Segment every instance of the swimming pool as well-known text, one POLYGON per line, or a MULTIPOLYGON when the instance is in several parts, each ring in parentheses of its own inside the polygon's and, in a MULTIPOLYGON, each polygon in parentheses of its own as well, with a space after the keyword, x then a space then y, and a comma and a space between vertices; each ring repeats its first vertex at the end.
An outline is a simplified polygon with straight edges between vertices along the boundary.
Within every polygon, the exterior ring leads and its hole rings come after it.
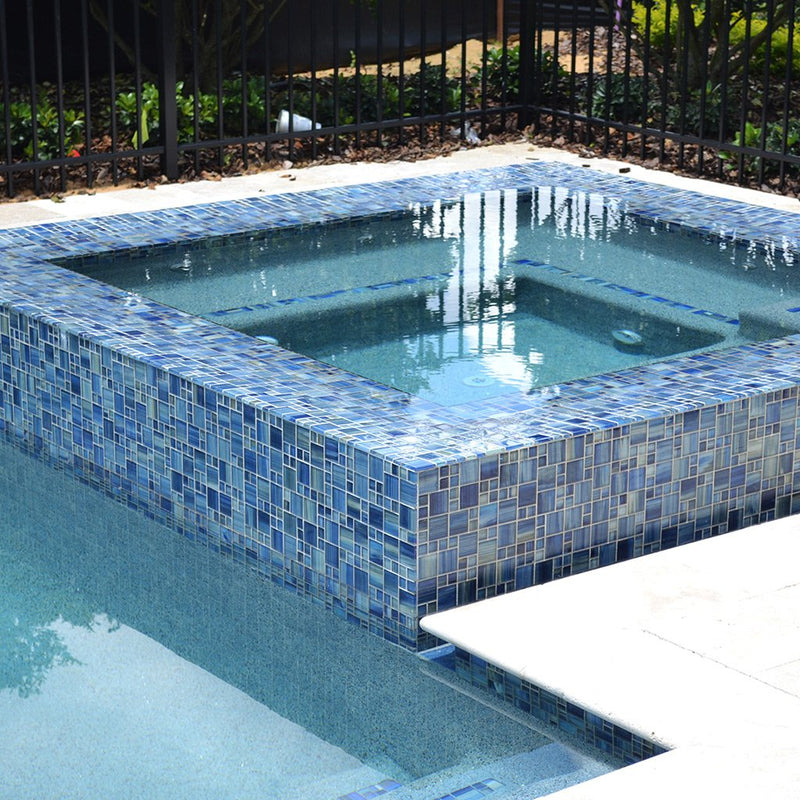
MULTIPOLYGON (((592 193, 658 226, 677 228, 705 248, 707 237, 767 253, 798 253, 797 217, 558 164, 535 164, 279 196, 3 231, 0 401, 5 428, 54 458, 68 463, 81 477, 188 536, 387 639, 413 649, 429 644, 416 623, 426 613, 797 511, 798 339, 793 335, 564 382, 558 394, 516 393, 447 407, 404 393, 62 269, 52 262, 124 250, 150 254, 194 240, 252 236, 254 232, 454 202, 471 193, 541 190, 592 193)), ((775 316, 776 332, 792 330, 796 313, 791 305, 775 316)))
POLYGON ((140 798, 299 797, 309 800, 387 796, 400 800, 432 800, 481 784, 487 796, 530 798, 599 775, 620 765, 551 739, 525 715, 510 713, 490 692, 479 693, 445 667, 392 646, 216 556, 22 452, 3 439, 0 443, 0 499, 4 512, 0 528, 0 714, 0 797, 140 798))

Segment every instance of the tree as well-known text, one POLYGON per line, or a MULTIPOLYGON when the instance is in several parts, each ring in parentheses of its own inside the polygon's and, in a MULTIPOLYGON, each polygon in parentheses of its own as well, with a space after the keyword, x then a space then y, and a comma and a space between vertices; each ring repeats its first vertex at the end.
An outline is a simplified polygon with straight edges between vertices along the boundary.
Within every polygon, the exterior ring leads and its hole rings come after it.
POLYGON ((654 72, 662 73, 665 69, 674 73, 680 82, 685 80, 688 90, 698 90, 707 85, 718 86, 726 76, 731 78, 742 73, 748 59, 770 42, 775 33, 790 21, 795 4, 790 0, 768 0, 758 3, 747 0, 704 0, 700 4, 688 0, 646 0, 641 3, 634 3, 633 12, 634 30, 633 45, 642 59, 647 48, 647 60, 654 72))
MULTIPOLYGON (((178 38, 176 42, 177 75, 184 78, 187 70, 195 70, 201 90, 208 92, 216 89, 218 62, 225 76, 242 65, 242 52, 247 53, 264 35, 265 18, 271 23, 284 7, 288 0, 211 0, 175 0, 175 21, 178 38)), ((107 30, 113 29, 105 0, 90 0, 89 7, 94 18, 107 30)), ((115 43, 131 62, 135 63, 134 45, 127 33, 114 28, 115 43)), ((140 9, 157 23, 157 0, 143 0, 140 9)))

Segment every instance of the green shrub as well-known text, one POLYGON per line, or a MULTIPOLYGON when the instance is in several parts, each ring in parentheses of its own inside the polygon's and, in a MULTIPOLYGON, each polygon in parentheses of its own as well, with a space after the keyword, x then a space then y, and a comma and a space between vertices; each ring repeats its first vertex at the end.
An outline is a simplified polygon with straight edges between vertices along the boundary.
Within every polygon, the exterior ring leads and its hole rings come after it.
MULTIPOLYGON (((77 151, 83 142, 84 116, 82 111, 68 108, 64 110, 63 122, 60 121, 58 108, 46 94, 44 86, 42 93, 39 97, 36 108, 37 155, 39 160, 48 160, 66 156, 77 151), (63 152, 61 148, 61 138, 63 134, 63 152)), ((34 123, 31 102, 21 99, 9 103, 10 133, 10 141, 13 157, 33 161, 34 153, 33 131, 34 123)), ((0 126, 0 149, 4 150, 8 146, 0 126)), ((5 107, 0 103, 0 119, 5 119, 5 107)))
MULTIPOLYGON (((789 54, 789 36, 788 28, 784 26, 773 32, 770 42, 770 73, 778 79, 786 75, 787 61, 789 54)), ((763 75, 767 50, 767 46, 765 42, 751 54, 750 63, 751 75, 763 75)), ((744 19, 740 19, 732 27, 730 33, 730 46, 741 46, 747 34, 747 29, 744 19)), ((800 31, 795 30, 793 38, 791 56, 792 64, 800 66, 800 31)), ((751 20, 750 31, 751 37, 763 31, 767 26, 767 20, 755 18, 751 20)), ((796 76, 798 70, 796 66, 794 71, 796 76)))
MULTIPOLYGON (((262 76, 247 77, 246 86, 246 101, 248 125, 248 131, 264 130, 267 122, 266 117, 266 79, 262 76)), ((242 76, 240 75, 223 82, 223 110, 224 126, 227 131, 243 133, 242 92, 242 76)), ((201 120, 205 120, 203 124, 213 122, 216 115, 216 98, 213 98, 213 109, 209 106, 204 107, 201 113, 201 120)))
POLYGON ((441 67, 426 65, 420 71, 407 76, 403 88, 406 114, 412 115, 422 113, 423 108, 426 112, 437 111, 455 111, 460 107, 461 99, 461 80, 442 75, 441 67), (441 101, 444 97, 444 109, 441 101))
MULTIPOLYGON (((668 128, 677 131, 682 128, 683 132, 701 135, 701 121, 703 137, 713 137, 719 133, 721 125, 723 134, 730 122, 729 118, 723 121, 722 116, 721 87, 707 85, 704 92, 697 90, 690 91, 687 97, 683 98, 676 96, 666 104, 666 119, 668 128), (685 108, 681 119, 681 106, 685 108)), ((735 103, 728 108, 729 116, 735 109, 735 103)))
POLYGON ((158 127, 159 107, 159 93, 154 84, 145 82, 141 87, 141 115, 137 122, 137 95, 135 91, 118 93, 116 100, 117 115, 120 125, 126 133, 131 131, 131 141, 134 148, 143 147, 149 141, 152 129, 158 127))
MULTIPOLYGON (((763 146, 765 150, 777 153, 783 152, 784 136, 786 130, 786 153, 800 156, 800 121, 792 120, 785 129, 782 123, 776 122, 767 123, 766 130, 750 122, 745 123, 744 132, 738 131, 734 138, 732 144, 760 149, 764 138, 763 146)), ((762 164, 762 157, 746 157, 745 171, 754 175, 760 171, 762 164)), ((775 175, 779 172, 778 162, 765 158, 763 164, 765 176, 775 175)), ((723 159, 732 160, 738 156, 733 153, 724 151, 720 154, 723 159)), ((795 166, 790 166, 787 170, 797 174, 800 169, 795 166)))
MULTIPOLYGON (((486 97, 500 103, 504 98, 506 102, 513 102, 519 99, 520 50, 519 43, 506 47, 505 55, 502 47, 491 48, 487 50, 485 64, 476 67, 470 79, 470 85, 474 94, 479 95, 483 90, 485 75, 486 97)), ((558 87, 568 75, 567 71, 560 65, 552 51, 546 50, 541 52, 538 67, 538 82, 544 96, 547 96, 554 82, 558 87)))
POLYGON ((516 44, 507 47, 504 52, 502 47, 489 48, 486 53, 485 66, 478 66, 472 75, 470 83, 475 91, 481 91, 485 77, 487 96, 500 101, 503 97, 504 90, 506 101, 515 102, 519 96, 519 74, 520 46, 516 44))
MULTIPOLYGON (((292 106, 294 113, 312 118, 312 95, 315 106, 316 121, 324 126, 353 124, 357 119, 364 121, 378 120, 378 110, 382 120, 419 115, 423 109, 427 113, 458 111, 461 107, 462 91, 460 79, 442 76, 440 67, 427 65, 423 70, 404 76, 402 85, 397 75, 383 75, 380 80, 374 74, 344 75, 320 78, 313 82, 307 78, 295 78, 292 83, 292 106)), ((280 110, 289 108, 288 92, 280 91, 272 96, 273 115, 280 110)))
POLYGON ((176 84, 177 106, 177 117, 178 139, 181 143, 189 142, 195 139, 195 127, 197 126, 200 138, 214 131, 219 114, 217 96, 202 92, 198 92, 195 110, 195 97, 191 94, 184 94, 184 83, 180 81, 176 84))
MULTIPOLYGON (((778 78, 785 75, 789 53, 788 29, 785 25, 774 31, 771 37, 770 72, 778 78)), ((666 32, 666 6, 657 0, 650 5, 650 48, 658 53, 663 52, 666 32)), ((743 16, 733 19, 729 34, 729 47, 734 50, 742 46, 747 34, 747 25, 743 16)), ((646 29, 648 3, 634 2, 632 8, 632 23, 643 41, 646 29)), ((766 42, 751 53, 750 64, 751 70, 763 72, 766 55, 766 42)), ((674 47, 678 34, 678 7, 673 3, 670 14, 670 43, 674 47)), ((754 15, 750 23, 750 37, 755 36, 764 30, 768 24, 766 20, 754 15)), ((703 4, 692 5, 694 25, 699 29, 703 26, 705 12, 703 4)), ((793 38, 791 55, 793 64, 800 64, 800 36, 796 31, 793 38)))
POLYGON ((643 123, 644 87, 644 79, 639 76, 627 76, 615 73, 606 76, 598 81, 593 92, 591 112, 592 116, 607 117, 612 120, 625 121, 635 123, 643 123))
MULTIPOLYGON (((125 135, 129 135, 133 148, 144 147, 151 139, 158 140, 160 135, 159 120, 159 93, 157 87, 149 82, 144 82, 141 91, 141 116, 137 112, 137 97, 135 91, 118 93, 116 100, 117 116, 125 135)), ((184 82, 180 81, 176 85, 176 102, 178 137, 179 142, 193 141, 195 134, 195 97, 191 94, 184 94, 185 86, 184 82)), ((208 133, 218 117, 216 95, 200 93, 197 98, 197 123, 200 134, 208 133)))
MULTIPOLYGON (((633 24, 639 34, 643 39, 646 31, 648 5, 650 8, 650 48, 660 52, 665 46, 667 26, 666 21, 666 6, 657 0, 651 3, 633 2, 631 16, 633 24)), ((670 41, 674 46, 678 31, 678 17, 677 6, 673 3, 670 10, 669 30, 670 36, 670 41)), ((692 6, 695 26, 701 25, 704 17, 703 9, 699 6, 692 6)))

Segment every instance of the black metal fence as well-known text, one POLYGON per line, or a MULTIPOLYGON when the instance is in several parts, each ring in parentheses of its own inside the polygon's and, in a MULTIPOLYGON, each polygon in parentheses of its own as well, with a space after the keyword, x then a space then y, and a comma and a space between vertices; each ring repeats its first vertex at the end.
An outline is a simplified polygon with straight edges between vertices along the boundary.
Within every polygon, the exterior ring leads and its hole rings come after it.
MULTIPOLYGON (((531 101, 537 130, 603 151, 637 159, 654 166, 666 161, 682 171, 779 190, 800 192, 800 0, 705 0, 697 5, 680 0, 648 0, 643 2, 620 0, 607 11, 596 14, 587 30, 573 30, 567 8, 560 17, 571 30, 556 36, 556 49, 549 53, 538 40, 535 57, 536 91, 531 101)), ((543 26, 536 26, 539 37, 543 26)))
POLYGON ((474 144, 490 135, 525 128, 538 140, 570 143, 655 164, 666 161, 697 174, 791 190, 800 177, 800 33, 796 29, 799 0, 708 0, 696 7, 683 0, 416 0, 0 0, 0 180, 8 197, 25 190, 41 194, 100 183, 242 171, 279 159, 317 158, 365 148, 464 140, 474 144))

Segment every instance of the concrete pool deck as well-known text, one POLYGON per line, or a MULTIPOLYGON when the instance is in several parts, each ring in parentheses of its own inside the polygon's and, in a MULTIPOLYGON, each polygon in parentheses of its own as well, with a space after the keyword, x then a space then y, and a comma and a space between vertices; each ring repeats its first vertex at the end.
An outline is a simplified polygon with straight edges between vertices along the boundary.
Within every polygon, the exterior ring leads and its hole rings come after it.
POLYGON ((797 797, 800 773, 800 519, 789 517, 433 615, 423 620, 423 628, 497 666, 667 748, 671 751, 550 796, 559 800, 606 800, 626 798, 708 797, 778 799, 797 797))
POLYGON ((558 161, 612 174, 623 172, 630 178, 694 191, 800 214, 798 198, 762 192, 646 169, 640 166, 601 157, 583 156, 570 152, 536 146, 522 140, 516 143, 486 146, 455 152, 448 156, 414 162, 352 163, 292 168, 212 181, 201 181, 153 186, 147 188, 105 189, 91 193, 68 195, 57 199, 42 198, 21 202, 0 202, 0 229, 54 222, 153 210, 238 199, 266 194, 278 194, 447 173, 536 161, 558 161))

